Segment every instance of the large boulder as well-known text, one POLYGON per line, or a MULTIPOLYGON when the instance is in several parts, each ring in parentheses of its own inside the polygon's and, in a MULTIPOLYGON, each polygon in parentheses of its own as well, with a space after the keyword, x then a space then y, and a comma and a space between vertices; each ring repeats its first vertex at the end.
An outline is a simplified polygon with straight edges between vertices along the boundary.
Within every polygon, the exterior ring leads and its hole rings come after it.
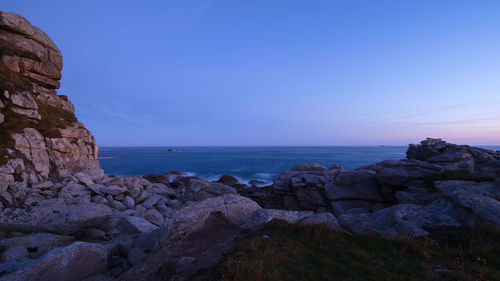
POLYGON ((226 194, 222 196, 205 199, 188 205, 178 211, 173 219, 172 223, 173 227, 171 236, 174 238, 194 231, 200 228, 207 219, 214 213, 218 213, 228 218, 230 222, 238 225, 242 225, 250 221, 254 212, 262 208, 255 202, 248 198, 233 194, 226 194))
POLYGON ((237 190, 232 187, 222 184, 218 183, 210 182, 200 179, 191 179, 182 196, 184 200, 189 201, 196 201, 218 196, 226 194, 237 194, 237 190))
POLYGON ((0 280, 4 281, 22 281, 26 280, 41 281, 72 281, 70 280, 78 281, 88 277, 104 273, 107 267, 107 252, 103 245, 92 243, 76 242, 66 247, 58 248, 53 250, 35 262, 10 274, 3 276, 0 280))
POLYGON ((500 187, 492 182, 486 182, 458 181, 437 181, 435 184, 436 189, 440 191, 445 198, 449 198, 451 200, 457 205, 467 209, 486 222, 491 223, 500 228, 500 187))
POLYGON ((224 185, 229 186, 235 187, 233 186, 239 186, 240 184, 238 180, 238 179, 233 176, 229 175, 223 175, 215 182, 220 183, 224 185))

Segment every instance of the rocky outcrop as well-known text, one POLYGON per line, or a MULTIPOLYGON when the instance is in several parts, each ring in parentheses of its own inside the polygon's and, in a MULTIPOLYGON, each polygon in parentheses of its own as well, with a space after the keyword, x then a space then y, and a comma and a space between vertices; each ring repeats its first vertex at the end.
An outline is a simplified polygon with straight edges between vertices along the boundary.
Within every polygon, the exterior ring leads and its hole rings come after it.
MULTIPOLYGON (((359 168, 354 171, 345 171, 342 167, 334 166, 328 169, 316 164, 304 163, 278 175, 274 180, 272 187, 238 191, 258 202, 267 209, 280 209, 306 211, 313 211, 317 213, 331 212, 337 219, 340 225, 353 233, 366 233, 395 238, 409 238, 428 235, 427 229, 455 226, 472 226, 486 224, 499 226, 500 186, 498 160, 500 156, 499 152, 462 145, 449 144, 439 139, 427 139, 416 145, 410 145, 407 153, 408 159, 390 160, 359 168)), ((293 215, 280 210, 284 214, 293 215)))
POLYGON ((379 209, 389 205, 393 200, 393 192, 385 190, 377 179, 376 172, 369 170, 347 171, 341 167, 335 166, 328 169, 316 164, 304 163, 278 175, 274 180, 272 187, 268 188, 256 188, 239 191, 262 204, 266 208, 274 209, 307 210, 318 212, 331 212, 336 216, 346 213, 360 213, 379 209))
POLYGON ((500 176, 500 153, 490 150, 462 145, 451 144, 439 139, 430 138, 423 141, 419 144, 410 144, 407 154, 407 159, 414 159, 440 165, 447 169, 454 170, 465 170, 474 173, 484 174, 496 177, 500 176))
POLYGON ((74 107, 66 96, 57 94, 56 89, 60 87, 61 72, 63 65, 61 52, 45 33, 18 14, 0 11, 0 178, 2 183, 0 187, 1 191, 15 192, 16 185, 8 184, 15 182, 31 183, 61 177, 67 177, 77 172, 83 172, 94 177, 102 177, 103 173, 97 161, 98 148, 92 135, 74 116, 74 107))

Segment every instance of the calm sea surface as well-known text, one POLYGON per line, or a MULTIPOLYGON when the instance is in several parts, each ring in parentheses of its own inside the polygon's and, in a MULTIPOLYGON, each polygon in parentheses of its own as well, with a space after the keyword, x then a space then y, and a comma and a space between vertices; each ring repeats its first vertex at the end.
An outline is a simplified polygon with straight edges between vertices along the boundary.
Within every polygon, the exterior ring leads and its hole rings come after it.
MULTIPOLYGON (((304 162, 318 163, 327 167, 337 164, 343 166, 348 170, 379 162, 388 159, 400 159, 405 158, 406 146, 374 146, 372 147, 176 147, 176 151, 168 151, 169 147, 100 147, 100 163, 106 174, 112 174, 124 176, 134 175, 159 174, 174 170, 188 173, 205 179, 214 180, 223 174, 229 174, 239 178, 242 183, 252 179, 271 181, 274 176, 281 172, 288 170, 291 166, 304 162)), ((487 147, 498 149, 500 147, 487 147)))

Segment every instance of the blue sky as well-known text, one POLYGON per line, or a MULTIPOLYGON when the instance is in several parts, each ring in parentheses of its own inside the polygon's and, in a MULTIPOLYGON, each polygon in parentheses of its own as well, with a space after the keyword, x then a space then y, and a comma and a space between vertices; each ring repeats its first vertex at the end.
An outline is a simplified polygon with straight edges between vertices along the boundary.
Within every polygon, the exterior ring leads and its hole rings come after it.
POLYGON ((146 1, 41 1, 3 0, 0 9, 19 13, 47 32, 62 51, 64 60, 62 86, 59 93, 68 95, 76 107, 76 115, 93 133, 100 146, 236 145, 402 145, 418 142, 426 137, 440 137, 452 142, 475 144, 500 144, 500 1, 350 1, 206 0, 146 1))

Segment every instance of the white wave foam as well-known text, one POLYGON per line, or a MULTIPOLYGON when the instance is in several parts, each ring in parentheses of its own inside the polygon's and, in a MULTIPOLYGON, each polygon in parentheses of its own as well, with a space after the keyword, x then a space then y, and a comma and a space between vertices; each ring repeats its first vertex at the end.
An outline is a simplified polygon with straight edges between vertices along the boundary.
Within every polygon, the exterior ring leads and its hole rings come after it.
MULTIPOLYGON (((263 177, 258 177, 251 179, 242 178, 237 176, 232 176, 237 179, 240 184, 244 184, 248 186, 251 186, 250 181, 253 180, 258 180, 263 182, 261 184, 257 184, 254 186, 259 187, 267 186, 272 184, 272 181, 264 179, 261 178, 263 177)), ((216 174, 218 175, 199 176, 202 178, 206 180, 211 182, 215 182, 221 178, 222 174, 216 174)), ((272 177, 272 175, 270 173, 268 178, 272 177)))
POLYGON ((181 172, 182 176, 189 177, 193 177, 197 175, 195 172, 182 172, 182 174, 181 172))
POLYGON ((271 179, 277 174, 270 173, 256 173, 254 176, 257 178, 267 179, 271 179))

